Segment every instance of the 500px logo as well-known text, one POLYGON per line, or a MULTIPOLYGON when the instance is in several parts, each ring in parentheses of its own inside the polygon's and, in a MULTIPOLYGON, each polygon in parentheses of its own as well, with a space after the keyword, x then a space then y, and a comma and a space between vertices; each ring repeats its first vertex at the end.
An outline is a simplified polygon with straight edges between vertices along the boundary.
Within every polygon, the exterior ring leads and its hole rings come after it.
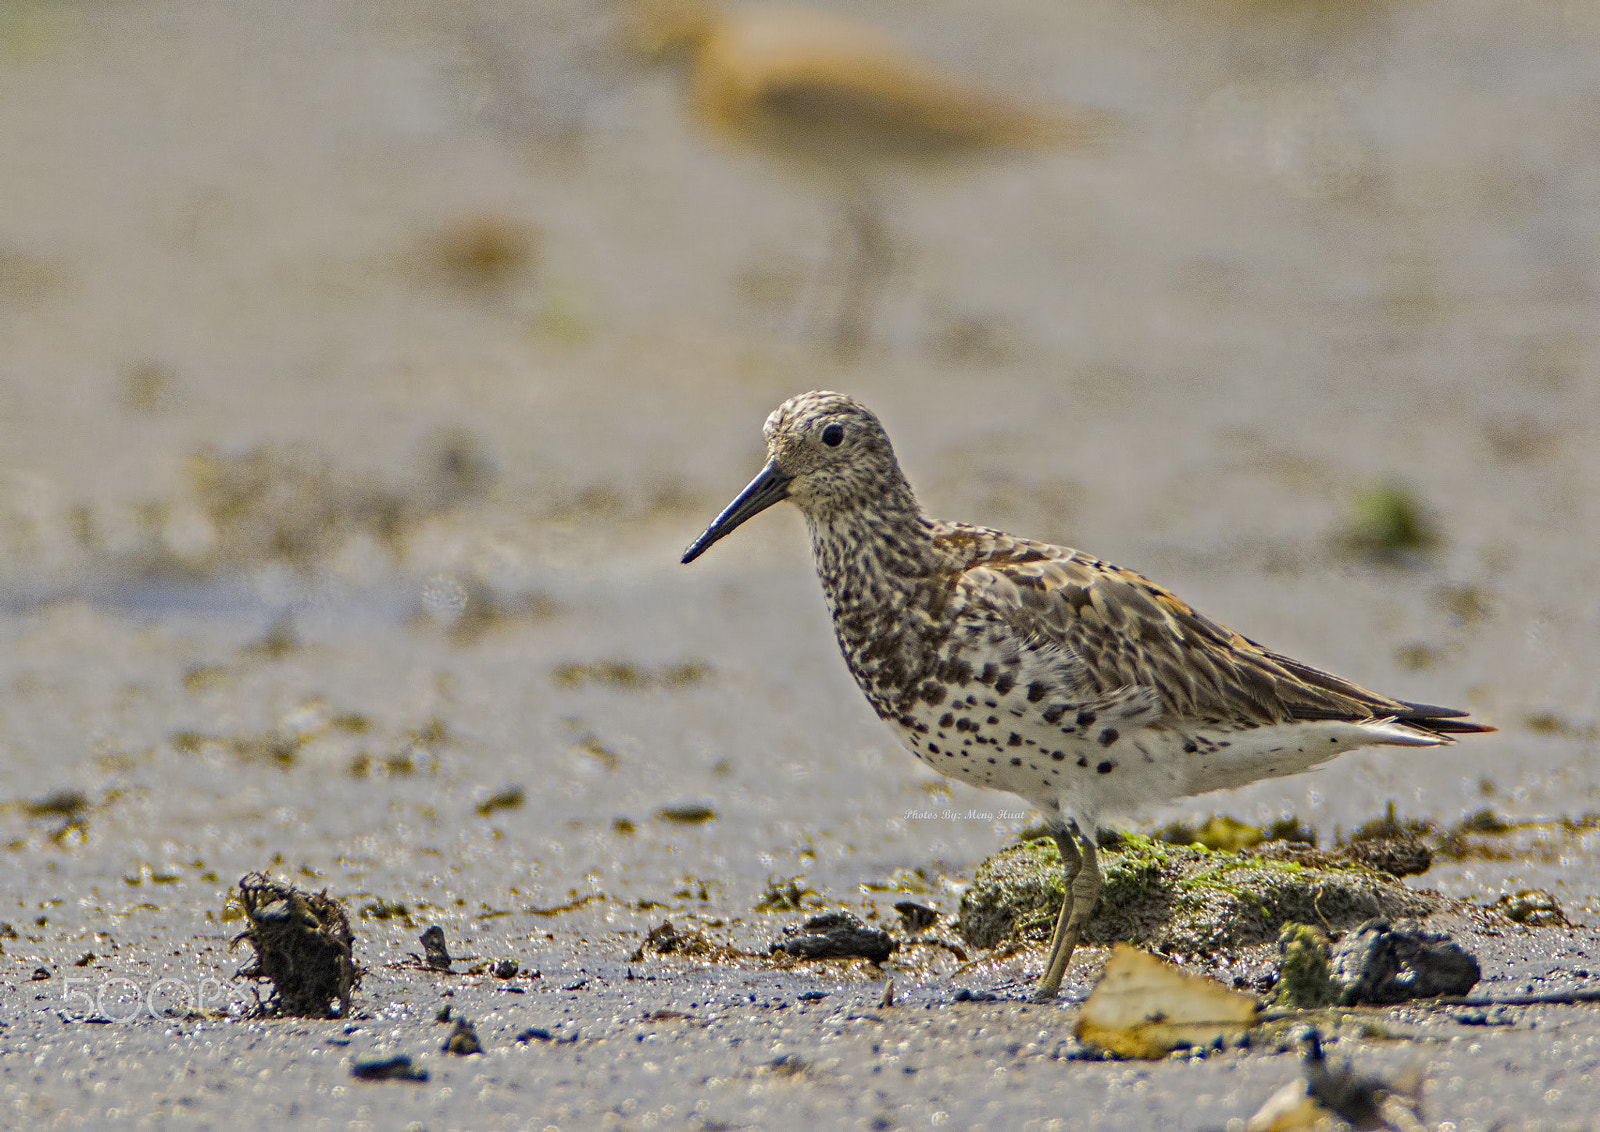
POLYGON ((126 977, 114 976, 98 981, 84 976, 70 976, 64 979, 63 1005, 90 1022, 130 1023, 143 1016, 159 1020, 229 1008, 240 999, 228 993, 232 988, 214 978, 204 976, 195 983, 172 977, 162 977, 146 986, 126 977))

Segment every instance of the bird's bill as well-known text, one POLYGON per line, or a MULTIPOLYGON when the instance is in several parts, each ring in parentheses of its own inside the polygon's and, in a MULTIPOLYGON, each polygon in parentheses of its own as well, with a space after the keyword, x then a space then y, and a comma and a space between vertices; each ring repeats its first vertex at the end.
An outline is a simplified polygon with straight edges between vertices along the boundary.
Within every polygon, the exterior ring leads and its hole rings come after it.
POLYGON ((731 532, 747 520, 771 506, 788 498, 788 489, 793 477, 778 470, 771 460, 686 551, 682 559, 683 564, 691 563, 713 544, 731 532))

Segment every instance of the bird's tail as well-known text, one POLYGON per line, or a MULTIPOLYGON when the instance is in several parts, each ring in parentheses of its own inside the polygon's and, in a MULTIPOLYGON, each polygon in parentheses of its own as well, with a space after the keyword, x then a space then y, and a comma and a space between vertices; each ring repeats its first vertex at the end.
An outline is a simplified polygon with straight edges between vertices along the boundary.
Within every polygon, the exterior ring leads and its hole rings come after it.
POLYGON ((1495 727, 1466 719, 1468 713, 1461 710, 1401 701, 1405 711, 1396 714, 1395 718, 1398 722, 1436 736, 1444 737, 1459 734, 1487 733, 1497 731, 1495 727))

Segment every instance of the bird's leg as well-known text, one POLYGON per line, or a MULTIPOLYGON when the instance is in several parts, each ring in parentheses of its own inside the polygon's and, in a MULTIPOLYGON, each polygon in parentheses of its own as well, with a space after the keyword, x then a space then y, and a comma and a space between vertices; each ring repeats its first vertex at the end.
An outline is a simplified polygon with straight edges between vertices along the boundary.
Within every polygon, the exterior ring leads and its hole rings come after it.
POLYGON ((1102 886, 1093 835, 1084 835, 1075 822, 1052 833, 1062 857, 1065 881, 1063 902, 1052 937, 1046 970, 1034 994, 1034 1001, 1044 1002, 1053 999, 1057 993, 1083 930, 1093 913, 1102 886))
POLYGON ((1075 884, 1082 867, 1082 857, 1069 825, 1058 829, 1052 828, 1051 834, 1056 843, 1061 858, 1064 875, 1063 898, 1054 929, 1048 954, 1046 971, 1035 994, 1036 999, 1045 1000, 1053 998, 1058 989, 1070 957, 1070 947, 1058 965, 1057 957, 1061 952, 1075 905, 1075 884))

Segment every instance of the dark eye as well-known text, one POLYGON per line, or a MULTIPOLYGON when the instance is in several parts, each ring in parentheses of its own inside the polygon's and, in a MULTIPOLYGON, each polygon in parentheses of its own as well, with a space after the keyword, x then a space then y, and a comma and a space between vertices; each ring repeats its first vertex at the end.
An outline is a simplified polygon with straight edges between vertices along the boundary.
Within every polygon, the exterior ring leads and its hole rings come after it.
POLYGON ((839 424, 830 424, 821 432, 821 438, 824 444, 830 447, 837 447, 842 443, 844 436, 844 429, 839 424))

